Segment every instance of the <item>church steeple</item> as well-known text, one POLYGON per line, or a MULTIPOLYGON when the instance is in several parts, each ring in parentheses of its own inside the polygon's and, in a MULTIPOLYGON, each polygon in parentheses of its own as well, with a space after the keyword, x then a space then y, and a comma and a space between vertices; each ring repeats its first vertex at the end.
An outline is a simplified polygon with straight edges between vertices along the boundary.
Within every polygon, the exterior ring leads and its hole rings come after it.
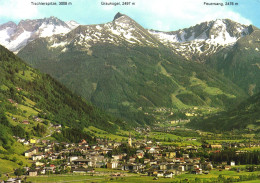
POLYGON ((131 148, 132 146, 132 141, 130 131, 129 133, 128 144, 131 148))

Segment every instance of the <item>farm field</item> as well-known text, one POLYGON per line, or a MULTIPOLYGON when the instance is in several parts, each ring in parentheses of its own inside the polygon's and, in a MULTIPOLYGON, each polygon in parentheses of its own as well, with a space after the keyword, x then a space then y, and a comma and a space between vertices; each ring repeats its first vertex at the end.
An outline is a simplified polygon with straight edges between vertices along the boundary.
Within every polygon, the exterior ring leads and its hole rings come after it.
MULTIPOLYGON (((78 182, 82 183, 89 182, 94 182, 101 183, 105 182, 122 183, 120 182, 132 183, 136 182, 140 183, 161 182, 165 182, 165 183, 169 182, 186 180, 190 180, 210 181, 217 180, 217 179, 220 175, 225 177, 228 178, 230 177, 238 179, 240 175, 241 176, 245 176, 252 175, 252 174, 259 175, 260 171, 252 173, 250 172, 242 172, 238 173, 234 171, 224 171, 212 170, 209 174, 195 175, 185 173, 185 174, 175 176, 174 178, 157 178, 149 176, 145 176, 136 174, 128 173, 116 170, 110 170, 102 171, 102 169, 98 169, 98 174, 97 174, 93 176, 89 174, 87 175, 70 175, 72 174, 60 175, 41 176, 35 177, 28 177, 27 180, 33 182, 37 183, 41 183, 68 182, 78 182), (113 172, 116 173, 121 172, 123 176, 117 177, 113 177, 113 172)), ((260 181, 260 178, 259 180, 243 181, 245 183, 256 183, 260 181)))

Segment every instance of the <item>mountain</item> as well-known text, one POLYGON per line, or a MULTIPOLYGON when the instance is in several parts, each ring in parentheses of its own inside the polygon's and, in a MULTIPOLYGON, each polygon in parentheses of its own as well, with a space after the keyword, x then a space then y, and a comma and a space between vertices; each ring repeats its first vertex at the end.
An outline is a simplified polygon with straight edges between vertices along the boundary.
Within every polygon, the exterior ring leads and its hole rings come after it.
POLYGON ((260 91, 260 69, 260 53, 259 51, 260 47, 259 43, 260 37, 260 30, 252 25, 247 26, 232 21, 228 19, 219 19, 214 21, 204 22, 188 28, 170 32, 165 32, 150 30, 148 31, 152 34, 166 46, 176 53, 191 61, 202 62, 200 63, 206 64, 226 77, 242 88, 247 94, 252 95, 260 91))
POLYGON ((218 71, 242 88, 246 92, 251 96, 256 93, 260 92, 260 79, 259 81, 260 75, 260 30, 253 26, 249 26, 250 34, 241 38, 231 47, 223 49, 217 52, 207 59, 206 64, 218 71))
POLYGON ((208 57, 220 50, 226 47, 234 45, 237 41, 239 39, 248 35, 252 32, 251 26, 246 26, 228 19, 218 19, 213 21, 205 22, 198 24, 189 28, 181 29, 176 31, 166 32, 151 30, 148 31, 152 34, 165 45, 170 48, 175 52, 189 60, 192 60, 201 62, 205 62, 208 57))
POLYGON ((114 20, 105 24, 93 25, 81 25, 64 35, 55 35, 51 37, 41 38, 34 40, 21 50, 18 55, 34 67, 39 69, 43 72, 48 73, 76 93, 100 107, 116 115, 133 122, 137 122, 141 124, 148 123, 157 119, 155 112, 158 108, 163 108, 169 110, 187 109, 195 106, 199 106, 203 108, 212 107, 219 110, 238 102, 242 98, 246 97, 245 93, 237 86, 207 66, 188 61, 176 54, 169 48, 162 43, 154 36, 136 22, 126 15, 119 13, 114 18, 114 20))
POLYGON ((260 93, 258 93, 246 100, 236 107, 229 110, 225 112, 219 113, 209 116, 207 116, 201 119, 196 119, 192 121, 189 125, 189 126, 209 131, 229 131, 234 129, 238 129, 242 131, 248 132, 249 131, 253 131, 257 133, 260 133, 260 112, 259 114, 260 108, 260 93))
MULTIPOLYGON (((117 129, 117 125, 114 121, 115 119, 88 103, 80 97, 72 93, 65 87, 56 81, 48 75, 40 73, 40 72, 30 67, 19 58, 5 48, 0 45, 0 104, 1 116, 3 119, 7 118, 8 120, 0 120, 0 125, 5 125, 2 121, 9 121, 7 126, 22 126, 24 129, 31 130, 37 125, 41 125, 46 126, 46 124, 38 121, 46 121, 53 124, 60 124, 65 127, 85 129, 84 128, 90 125, 98 127, 98 128, 112 132, 117 129), (30 124, 23 125, 23 123, 26 119, 30 124), (40 119, 35 122, 36 117, 40 119)), ((118 125, 121 120, 117 120, 118 125)))
POLYGON ((120 120, 110 116, 99 109, 88 103, 80 97, 74 94, 65 87, 48 75, 42 73, 30 67, 23 61, 11 52, 0 45, 0 174, 6 172, 10 172, 17 168, 30 166, 31 162, 24 156, 24 152, 28 150, 31 146, 23 145, 31 139, 44 140, 49 140, 59 142, 66 142, 77 143, 84 139, 90 144, 95 143, 95 137, 86 130, 90 126, 95 126, 95 129, 102 129, 108 133, 115 133, 120 126, 122 128, 124 123, 120 120))
POLYGON ((51 36, 57 34, 63 34, 67 33, 78 26, 79 25, 78 23, 74 21, 70 21, 66 23, 60 20, 55 17, 52 17, 48 18, 32 20, 21 20, 17 26, 14 22, 8 22, 4 24, 0 25, 0 44, 4 46, 10 50, 10 51, 17 52, 30 42, 35 39, 41 37, 46 37, 51 36))

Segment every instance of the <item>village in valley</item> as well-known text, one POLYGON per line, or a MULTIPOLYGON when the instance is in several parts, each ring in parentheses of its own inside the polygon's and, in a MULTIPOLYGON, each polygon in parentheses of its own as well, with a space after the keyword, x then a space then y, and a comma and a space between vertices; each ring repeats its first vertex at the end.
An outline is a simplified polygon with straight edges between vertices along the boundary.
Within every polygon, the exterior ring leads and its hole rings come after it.
MULTIPOLYGON (((54 177, 63 176, 69 177, 76 180, 80 177, 84 180, 95 180, 98 182, 122 181, 137 182, 141 180, 145 182, 155 181, 168 182, 198 182, 198 180, 210 182, 222 181, 233 182, 244 180, 254 180, 259 178, 260 167, 259 164, 259 154, 260 142, 253 138, 255 135, 252 130, 247 134, 242 135, 237 131, 214 133, 190 129, 186 125, 194 116, 201 116, 213 109, 207 108, 199 108, 195 107, 190 109, 175 111, 173 109, 161 108, 151 110, 145 115, 151 115, 157 119, 155 125, 142 127, 138 126, 128 131, 119 128, 116 132, 112 133, 90 126, 82 131, 88 134, 88 138, 83 138, 73 142, 64 141, 59 137, 65 134, 75 136, 75 134, 69 134, 68 127, 50 121, 43 118, 46 114, 33 112, 23 116, 8 114, 7 116, 10 121, 21 124, 24 128, 33 129, 37 132, 30 135, 25 133, 24 138, 13 136, 16 142, 24 149, 21 153, 22 158, 18 159, 15 157, 1 156, 3 160, 18 162, 20 168, 16 168, 10 173, 5 173, 0 176, 0 183, 43 182, 47 182, 54 177)), ((27 107, 16 103, 10 99, 9 102, 18 108, 23 109, 27 107)))
MULTIPOLYGON (((83 139, 77 143, 67 143, 63 142, 59 143, 52 140, 48 140, 49 135, 41 139, 31 139, 27 140, 15 137, 18 142, 24 145, 28 148, 23 154, 26 159, 30 162, 30 166, 25 166, 14 171, 16 178, 9 178, 6 182, 20 182, 25 179, 32 177, 36 177, 58 175, 71 175, 75 176, 82 175, 111 177, 111 180, 135 175, 142 177, 151 177, 151 180, 166 179, 174 180, 178 177, 189 174, 192 175, 209 175, 213 171, 232 171, 238 174, 242 171, 248 172, 250 167, 237 165, 250 164, 249 162, 240 161, 239 158, 243 158, 243 154, 251 153, 245 149, 260 148, 260 143, 255 141, 223 140, 210 140, 218 137, 207 134, 208 140, 205 140, 205 132, 196 131, 197 137, 180 137, 173 139, 174 136, 169 136, 171 131, 182 132, 188 131, 190 133, 192 129, 183 128, 178 121, 172 128, 167 127, 167 130, 163 127, 158 126, 153 128, 135 128, 135 132, 129 132, 128 136, 120 141, 113 139, 96 137, 94 142, 89 143, 87 139, 83 139), (133 134, 142 134, 142 138, 133 136, 133 134), (151 133, 154 135, 152 139, 151 133)), ((51 125, 54 133, 60 133, 62 125, 51 125)), ((254 166, 252 171, 260 171, 260 166, 254 166)), ((258 162, 252 162, 254 165, 258 162)), ((168 124, 172 125, 173 121, 168 124)))

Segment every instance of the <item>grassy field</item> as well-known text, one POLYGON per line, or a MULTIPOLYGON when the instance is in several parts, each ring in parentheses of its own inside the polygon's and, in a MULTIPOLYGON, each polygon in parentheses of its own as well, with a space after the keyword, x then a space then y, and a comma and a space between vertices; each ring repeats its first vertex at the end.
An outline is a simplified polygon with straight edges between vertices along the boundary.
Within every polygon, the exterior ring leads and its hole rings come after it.
MULTIPOLYGON (((90 127, 83 129, 87 132, 94 133, 96 137, 105 138, 109 138, 109 139, 118 141, 127 140, 129 136, 129 131, 125 131, 120 129, 115 133, 117 134, 112 134, 108 132, 104 131, 93 126, 88 126, 90 127)), ((135 131, 130 131, 131 135, 134 137, 136 133, 135 131)))
POLYGON ((252 147, 248 148, 243 148, 240 150, 253 151, 260 151, 260 147, 252 147))
MULTIPOLYGON (((253 174, 252 172, 248 172, 242 171, 238 173, 235 171, 223 171, 214 170, 210 171, 210 173, 206 175, 206 174, 197 175, 189 174, 183 174, 175 177, 178 179, 182 179, 189 178, 187 179, 203 178, 203 179, 216 178, 220 175, 222 175, 226 177, 230 177, 239 178, 240 175, 246 175, 253 174)), ((259 174, 260 172, 254 172, 254 174, 259 174)))
POLYGON ((107 182, 120 183, 124 182, 125 183, 132 183, 134 182, 143 183, 158 182, 163 183, 172 182, 173 179, 160 178, 157 180, 153 180, 154 177, 140 176, 135 176, 137 175, 131 176, 114 177, 108 176, 100 176, 80 175, 71 175, 57 176, 53 175, 51 176, 45 176, 33 177, 29 177, 28 176, 27 181, 29 181, 37 183, 45 183, 64 182, 74 182, 81 183, 92 182, 103 183, 107 182))
POLYGON ((9 172, 13 171, 14 168, 17 168, 17 164, 8 160, 0 159, 0 174, 9 172))
POLYGON ((259 183, 260 181, 260 180, 253 180, 249 181, 243 181, 240 183, 259 183))
MULTIPOLYGON (((78 175, 74 174, 74 175, 70 174, 64 175, 53 175, 47 176, 29 177, 28 176, 27 181, 29 181, 37 183, 41 183, 45 182, 47 183, 62 182, 85 182, 95 182, 100 183, 107 182, 122 183, 120 182, 132 183, 136 182, 139 183, 162 182, 171 182, 174 180, 182 180, 186 179, 193 180, 196 178, 198 178, 202 180, 206 180, 215 179, 220 175, 227 177, 239 178, 240 175, 244 175, 259 174, 260 172, 242 172, 238 173, 235 171, 224 171, 212 170, 209 174, 195 175, 186 173, 184 174, 178 175, 171 179, 172 178, 159 178, 158 180, 154 180, 154 177, 144 176, 136 174, 129 173, 122 171, 108 169, 104 169, 100 168, 101 169, 96 169, 97 174, 91 175, 78 175), (123 174, 119 177, 115 177, 110 175, 117 172, 118 173, 122 173, 123 174)), ((260 181, 258 180, 255 180, 251 181, 245 181, 245 183, 255 183, 260 181)))
POLYGON ((171 145, 182 146, 193 145, 197 146, 201 145, 201 143, 197 141, 190 141, 186 140, 193 137, 183 137, 172 134, 161 132, 150 132, 149 134, 149 138, 153 139, 154 138, 160 141, 161 144, 166 145, 171 145), (175 142, 168 142, 168 140, 171 140, 175 142), (181 142, 178 142, 179 141, 181 142))

